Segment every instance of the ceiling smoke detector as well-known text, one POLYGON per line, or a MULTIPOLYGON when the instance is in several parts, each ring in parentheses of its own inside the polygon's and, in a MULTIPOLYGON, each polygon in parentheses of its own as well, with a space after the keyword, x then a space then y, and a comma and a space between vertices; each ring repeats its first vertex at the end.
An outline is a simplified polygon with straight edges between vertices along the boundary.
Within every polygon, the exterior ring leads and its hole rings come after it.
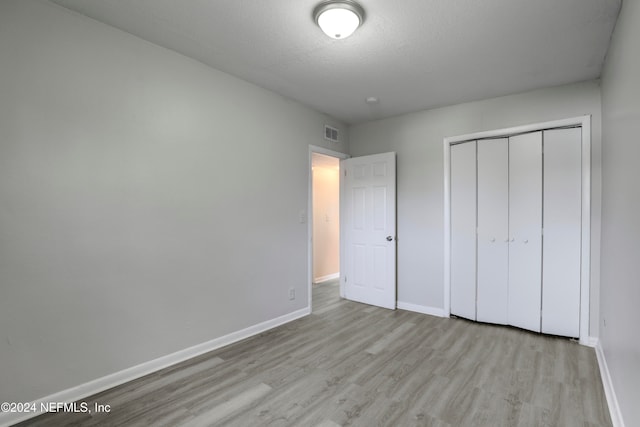
POLYGON ((334 39, 343 39, 351 35, 364 21, 364 9, 356 2, 349 0, 329 0, 321 3, 314 9, 313 16, 316 23, 326 35, 334 39))

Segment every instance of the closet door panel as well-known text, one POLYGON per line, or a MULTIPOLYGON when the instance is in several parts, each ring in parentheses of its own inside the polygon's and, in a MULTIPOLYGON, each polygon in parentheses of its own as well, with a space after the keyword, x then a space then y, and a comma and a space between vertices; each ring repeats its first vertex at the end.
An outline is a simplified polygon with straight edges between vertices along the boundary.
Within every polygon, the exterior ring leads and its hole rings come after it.
POLYGON ((543 223, 544 227, 543 250, 542 332, 558 335, 574 337, 579 337, 580 303, 581 249, 581 200, 582 187, 581 164, 581 128, 549 130, 544 132, 544 204, 543 223))
POLYGON ((508 282, 508 180, 509 176, 508 141, 507 137, 499 139, 477 141, 477 184, 478 188, 477 199, 478 218, 477 241, 477 321, 501 324, 507 324, 508 282))
POLYGON ((509 138, 509 274, 508 315, 509 324, 529 330, 540 332, 542 243, 541 235, 542 219, 542 132, 536 132, 515 136, 509 138))
POLYGON ((451 146, 451 158, 451 212, 451 268, 450 305, 452 314, 474 320, 476 319, 476 141, 451 146))

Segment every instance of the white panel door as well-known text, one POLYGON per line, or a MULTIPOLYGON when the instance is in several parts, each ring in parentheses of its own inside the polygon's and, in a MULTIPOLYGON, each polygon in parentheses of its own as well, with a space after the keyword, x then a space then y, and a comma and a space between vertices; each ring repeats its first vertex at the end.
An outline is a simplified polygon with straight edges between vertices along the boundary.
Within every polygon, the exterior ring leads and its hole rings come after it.
POLYGON ((508 261, 509 235, 508 225, 509 201, 508 197, 509 187, 508 181, 509 177, 508 138, 478 141, 477 152, 477 199, 478 222, 477 239, 477 321, 501 324, 508 324, 508 261))
POLYGON ((542 332, 551 334, 574 337, 579 337, 580 305, 581 245, 582 177, 581 166, 581 128, 549 130, 544 132, 544 203, 543 224, 544 228, 543 243, 542 332))
POLYGON ((395 153, 384 153, 375 155, 351 158, 341 162, 342 168, 346 171, 344 192, 345 216, 344 225, 345 235, 345 298, 352 300, 391 309, 396 309, 396 170, 395 153))
POLYGON ((509 137, 509 232, 510 236, 509 251, 509 269, 508 324, 534 331, 540 332, 542 248, 542 132, 535 132, 509 137))
POLYGON ((450 151, 450 200, 451 243, 450 286, 450 306, 452 314, 476 321, 476 141, 451 146, 450 151))

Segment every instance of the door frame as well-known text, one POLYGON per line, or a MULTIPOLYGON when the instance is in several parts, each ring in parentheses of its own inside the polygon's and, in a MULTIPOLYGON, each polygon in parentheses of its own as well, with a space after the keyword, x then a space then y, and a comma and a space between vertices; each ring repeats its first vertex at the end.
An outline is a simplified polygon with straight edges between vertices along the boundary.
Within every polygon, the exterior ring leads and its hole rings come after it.
MULTIPOLYGON (((309 312, 312 312, 313 261, 313 185, 313 174, 312 169, 313 153, 326 155, 337 158, 341 161, 351 157, 350 155, 340 152, 313 145, 309 145, 308 154, 308 195, 307 218, 308 269, 307 279, 308 285, 308 302, 309 312)), ((339 240, 340 238, 340 276, 339 281, 340 285, 340 296, 344 298, 344 286, 342 278, 343 262, 342 264, 343 244, 342 227, 340 227, 339 240)), ((342 172, 342 167, 340 167, 339 179, 340 191, 340 224, 343 217, 343 202, 342 204, 344 182, 342 172)))
POLYGON ((507 137, 519 134, 565 127, 581 126, 582 177, 581 271, 580 292, 580 317, 579 340, 582 345, 593 345, 593 340, 589 336, 590 314, 591 258, 590 254, 591 248, 591 115, 585 115, 571 118, 474 133, 444 138, 443 144, 444 154, 444 308, 444 317, 450 317, 450 285, 451 273, 450 269, 451 259, 450 252, 451 248, 450 195, 450 146, 468 141, 481 139, 507 137))

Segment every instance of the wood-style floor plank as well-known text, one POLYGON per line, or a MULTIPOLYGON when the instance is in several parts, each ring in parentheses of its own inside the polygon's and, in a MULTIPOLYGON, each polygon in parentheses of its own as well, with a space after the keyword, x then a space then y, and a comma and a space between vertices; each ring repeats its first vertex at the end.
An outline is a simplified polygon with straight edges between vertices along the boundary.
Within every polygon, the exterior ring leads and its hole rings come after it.
POLYGON ((594 350, 565 339, 531 333, 513 328, 480 324, 460 319, 445 319, 399 310, 393 311, 339 299, 337 280, 313 287, 313 313, 309 316, 98 394, 83 400, 93 407, 94 402, 111 405, 111 413, 74 414, 70 413, 46 414, 19 424, 23 426, 312 426, 326 427, 347 426, 519 427, 540 426, 595 426, 610 427, 611 423, 594 350))

